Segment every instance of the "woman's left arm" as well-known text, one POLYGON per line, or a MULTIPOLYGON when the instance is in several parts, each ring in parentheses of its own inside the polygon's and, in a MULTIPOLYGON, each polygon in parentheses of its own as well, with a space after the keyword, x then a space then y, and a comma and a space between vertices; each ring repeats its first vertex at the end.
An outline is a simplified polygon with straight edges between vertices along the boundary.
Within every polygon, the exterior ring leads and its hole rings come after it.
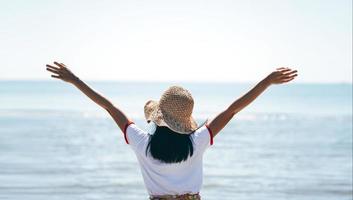
POLYGON ((293 80, 297 75, 297 71, 289 68, 284 68, 282 67, 271 73, 248 92, 238 99, 231 104, 228 108, 221 112, 213 119, 209 122, 207 124, 213 135, 214 136, 218 134, 226 125, 233 117, 233 116, 239 112, 251 103, 271 85, 274 84, 280 84, 288 82, 293 80))
POLYGON ((50 76, 64 81, 72 84, 76 87, 93 101, 106 110, 107 110, 121 130, 124 131, 126 124, 127 124, 131 121, 120 109, 115 106, 107 99, 91 88, 84 82, 81 80, 73 73, 62 63, 54 62, 54 66, 46 64, 46 69, 51 72, 55 74, 50 76))

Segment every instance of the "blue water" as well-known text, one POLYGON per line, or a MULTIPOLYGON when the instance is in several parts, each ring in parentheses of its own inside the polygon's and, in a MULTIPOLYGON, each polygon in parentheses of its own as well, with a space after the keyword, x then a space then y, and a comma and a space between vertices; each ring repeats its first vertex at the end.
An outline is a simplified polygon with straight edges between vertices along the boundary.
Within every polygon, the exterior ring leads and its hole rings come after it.
MULTIPOLYGON (((253 200, 264 199, 323 200, 352 199, 352 84, 289 84, 271 87, 250 106, 234 117, 230 124, 214 139, 214 145, 204 155, 204 182, 201 194, 203 200, 253 200)), ((71 85, 57 81, 0 81, 0 199, 27 199, 31 200, 58 199, 115 199, 134 200, 147 199, 147 195, 135 156, 132 151, 124 142, 121 132, 114 122, 104 110, 98 107, 71 85)), ((180 84, 191 91, 195 100, 194 117, 200 122, 213 117, 238 97, 251 88, 252 84, 218 83, 148 83, 114 82, 88 82, 91 86, 110 99, 130 116, 140 127, 146 127, 143 117, 143 104, 150 99, 158 99, 163 90, 171 84, 180 84)))

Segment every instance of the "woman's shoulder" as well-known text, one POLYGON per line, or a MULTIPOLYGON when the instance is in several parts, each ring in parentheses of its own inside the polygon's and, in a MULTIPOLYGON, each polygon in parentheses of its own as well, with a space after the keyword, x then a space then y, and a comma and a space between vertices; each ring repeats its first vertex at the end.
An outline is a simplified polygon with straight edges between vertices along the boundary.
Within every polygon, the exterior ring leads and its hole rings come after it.
POLYGON ((205 145, 207 146, 208 144, 211 145, 213 144, 213 140, 212 133, 206 123, 205 123, 192 133, 192 137, 194 142, 198 145, 205 145))
POLYGON ((133 122, 132 122, 128 124, 127 124, 124 135, 125 140, 127 144, 134 144, 139 143, 142 141, 147 139, 149 135, 148 132, 140 128, 140 126, 139 126, 133 122))

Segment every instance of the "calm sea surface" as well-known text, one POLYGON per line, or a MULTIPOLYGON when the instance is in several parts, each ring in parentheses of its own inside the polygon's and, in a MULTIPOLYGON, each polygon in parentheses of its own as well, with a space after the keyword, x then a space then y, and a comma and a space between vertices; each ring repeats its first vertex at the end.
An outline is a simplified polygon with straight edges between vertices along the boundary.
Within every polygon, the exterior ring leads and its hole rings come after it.
MULTIPOLYGON (((251 105, 233 118, 231 122, 214 140, 214 145, 206 151, 204 158, 204 182, 201 194, 203 200, 266 200, 281 199, 300 200, 352 200, 352 84, 289 84, 289 85, 273 86, 251 105)), ((54 81, 0 81, 0 199, 23 200, 47 200, 51 199, 84 200, 98 199, 117 200, 139 200, 148 199, 136 158, 129 146, 125 144, 121 131, 105 111, 97 106, 75 88, 65 82, 54 81)), ((150 99, 157 99, 170 83, 95 82, 94 82, 87 83, 110 99, 130 116, 140 127, 146 127, 143 117, 143 104, 150 99)), ((190 90, 195 98, 194 117, 200 122, 213 117, 238 97, 251 88, 252 84, 178 83, 190 90)))

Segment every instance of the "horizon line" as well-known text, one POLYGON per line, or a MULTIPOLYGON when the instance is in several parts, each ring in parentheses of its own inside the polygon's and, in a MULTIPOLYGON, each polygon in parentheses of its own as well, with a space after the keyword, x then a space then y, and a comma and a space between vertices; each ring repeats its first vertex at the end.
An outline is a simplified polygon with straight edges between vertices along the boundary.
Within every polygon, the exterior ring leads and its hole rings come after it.
MULTIPOLYGON (((234 83, 237 84, 252 84, 260 81, 231 81, 227 80, 223 81, 217 81, 213 80, 209 81, 201 80, 192 81, 188 80, 169 80, 171 81, 163 80, 128 80, 102 79, 85 79, 82 81, 91 82, 115 82, 136 83, 173 83, 177 82, 188 83, 203 83, 228 84, 234 83)), ((0 79, 0 82, 22 82, 20 81, 27 82, 25 81, 32 82, 39 82, 44 81, 48 82, 55 81, 59 81, 53 79, 47 78, 43 79, 39 78, 40 79, 0 79)), ((296 81, 298 82, 293 82, 290 84, 353 84, 353 82, 345 81, 334 81, 330 82, 312 81, 313 82, 305 81, 296 81)))

